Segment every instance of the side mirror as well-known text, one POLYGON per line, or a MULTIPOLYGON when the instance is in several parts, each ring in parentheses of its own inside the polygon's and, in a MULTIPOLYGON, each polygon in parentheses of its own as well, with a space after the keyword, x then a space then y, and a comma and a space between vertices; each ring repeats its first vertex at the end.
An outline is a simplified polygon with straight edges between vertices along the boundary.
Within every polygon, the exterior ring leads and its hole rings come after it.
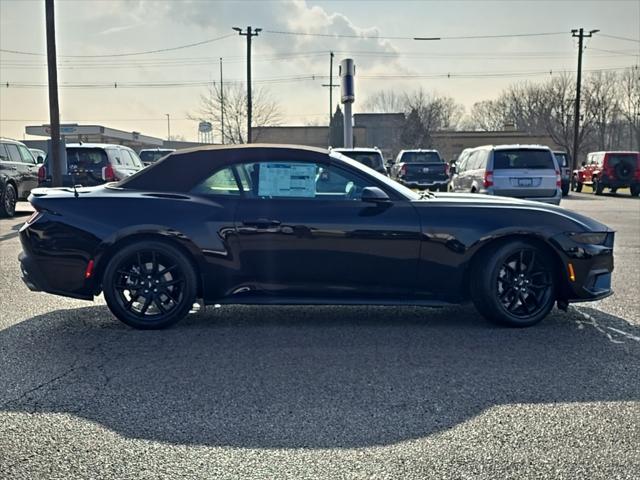
POLYGON ((584 161, 582 161, 581 164, 581 166, 585 167, 586 166, 586 162, 584 161))
POLYGON ((450 175, 454 175, 456 172, 456 166, 455 164, 451 164, 449 168, 450 175))
POLYGON ((385 203, 391 201, 388 195, 381 189, 377 187, 366 187, 362 190, 361 199, 363 202, 378 203, 385 203))

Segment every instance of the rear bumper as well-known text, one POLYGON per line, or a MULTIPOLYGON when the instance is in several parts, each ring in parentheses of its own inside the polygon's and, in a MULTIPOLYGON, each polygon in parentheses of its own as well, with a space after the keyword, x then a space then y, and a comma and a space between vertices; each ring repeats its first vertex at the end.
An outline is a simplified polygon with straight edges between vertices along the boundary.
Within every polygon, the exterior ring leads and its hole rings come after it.
POLYGON ((559 205, 562 198, 562 192, 561 188, 557 188, 554 196, 548 197, 523 196, 507 195, 503 193, 493 191, 492 189, 488 189, 486 193, 492 195, 496 195, 507 196, 524 200, 534 201, 551 204, 559 205))
POLYGON ((86 292, 81 289, 72 290, 56 288, 47 280, 47 276, 34 256, 31 256, 22 251, 18 256, 21 268, 22 279, 26 286, 32 291, 39 292, 44 292, 84 300, 93 300, 94 297, 92 293, 86 292))

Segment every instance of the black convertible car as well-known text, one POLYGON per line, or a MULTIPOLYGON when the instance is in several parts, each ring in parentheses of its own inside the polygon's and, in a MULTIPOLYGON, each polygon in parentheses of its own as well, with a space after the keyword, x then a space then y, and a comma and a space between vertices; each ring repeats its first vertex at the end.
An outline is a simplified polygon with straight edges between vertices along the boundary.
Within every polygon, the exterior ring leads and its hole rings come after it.
POLYGON ((24 280, 31 289, 88 300, 102 292, 112 312, 126 324, 139 328, 165 328, 184 317, 198 298, 209 304, 316 304, 441 305, 472 300, 483 317, 512 327, 536 324, 548 314, 556 301, 562 309, 570 302, 595 300, 611 294, 614 232, 594 220, 554 206, 508 198, 459 194, 418 194, 340 154, 305 147, 256 145, 200 148, 176 152, 121 182, 88 188, 34 189, 30 199, 36 211, 19 232, 24 252, 20 256, 24 280))

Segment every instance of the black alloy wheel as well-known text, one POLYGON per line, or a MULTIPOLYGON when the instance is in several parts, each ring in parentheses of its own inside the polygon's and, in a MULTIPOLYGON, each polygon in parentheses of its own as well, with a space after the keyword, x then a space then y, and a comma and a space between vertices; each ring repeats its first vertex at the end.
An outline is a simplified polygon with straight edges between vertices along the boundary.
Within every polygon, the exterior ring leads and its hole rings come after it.
POLYGON ((551 310, 555 302, 556 285, 553 267, 547 253, 536 245, 525 241, 518 240, 503 244, 484 254, 475 262, 471 272, 471 295, 473 302, 480 313, 489 320, 506 326, 522 327, 534 325, 543 319, 551 310))
POLYGON ((535 249, 522 249, 510 256, 505 260, 500 268, 496 284, 497 293, 504 309, 511 314, 520 318, 527 318, 538 313, 544 308, 552 294, 552 283, 551 274, 544 263, 540 260, 540 256, 535 249))
POLYGON ((115 255, 108 264, 103 280, 103 288, 107 304, 116 317, 133 328, 150 329, 165 328, 180 320, 189 312, 195 300, 196 288, 196 276, 190 261, 179 249, 163 242, 150 241, 129 245, 115 255))
POLYGON ((17 198, 17 193, 14 186, 9 183, 7 183, 2 194, 0 197, 0 216, 5 217, 13 217, 15 213, 17 198))

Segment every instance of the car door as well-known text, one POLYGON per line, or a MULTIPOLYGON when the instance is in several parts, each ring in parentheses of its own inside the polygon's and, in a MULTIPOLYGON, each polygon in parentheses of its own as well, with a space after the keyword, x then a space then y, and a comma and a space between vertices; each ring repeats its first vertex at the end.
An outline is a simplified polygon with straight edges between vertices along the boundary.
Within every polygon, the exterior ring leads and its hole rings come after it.
POLYGON ((25 197, 34 189, 38 186, 38 168, 37 163, 31 152, 23 145, 17 145, 21 158, 21 167, 23 178, 23 191, 25 197))
POLYGON ((5 146, 8 157, 8 161, 5 164, 5 169, 7 172, 9 177, 13 178, 16 184, 18 198, 25 198, 28 194, 29 190, 29 186, 25 183, 28 177, 28 170, 26 164, 22 163, 22 158, 17 144, 10 143, 6 143, 5 146))
POLYGON ((367 298, 381 300, 387 297, 397 299, 411 294, 415 291, 420 244, 420 222, 416 211, 409 201, 395 199, 385 204, 365 203, 358 197, 365 186, 376 186, 377 181, 346 167, 328 163, 326 156, 319 156, 319 161, 269 159, 264 161, 238 165, 238 174, 242 178, 245 195, 238 204, 235 223, 240 243, 240 263, 247 280, 247 287, 274 296, 343 300, 367 298))

